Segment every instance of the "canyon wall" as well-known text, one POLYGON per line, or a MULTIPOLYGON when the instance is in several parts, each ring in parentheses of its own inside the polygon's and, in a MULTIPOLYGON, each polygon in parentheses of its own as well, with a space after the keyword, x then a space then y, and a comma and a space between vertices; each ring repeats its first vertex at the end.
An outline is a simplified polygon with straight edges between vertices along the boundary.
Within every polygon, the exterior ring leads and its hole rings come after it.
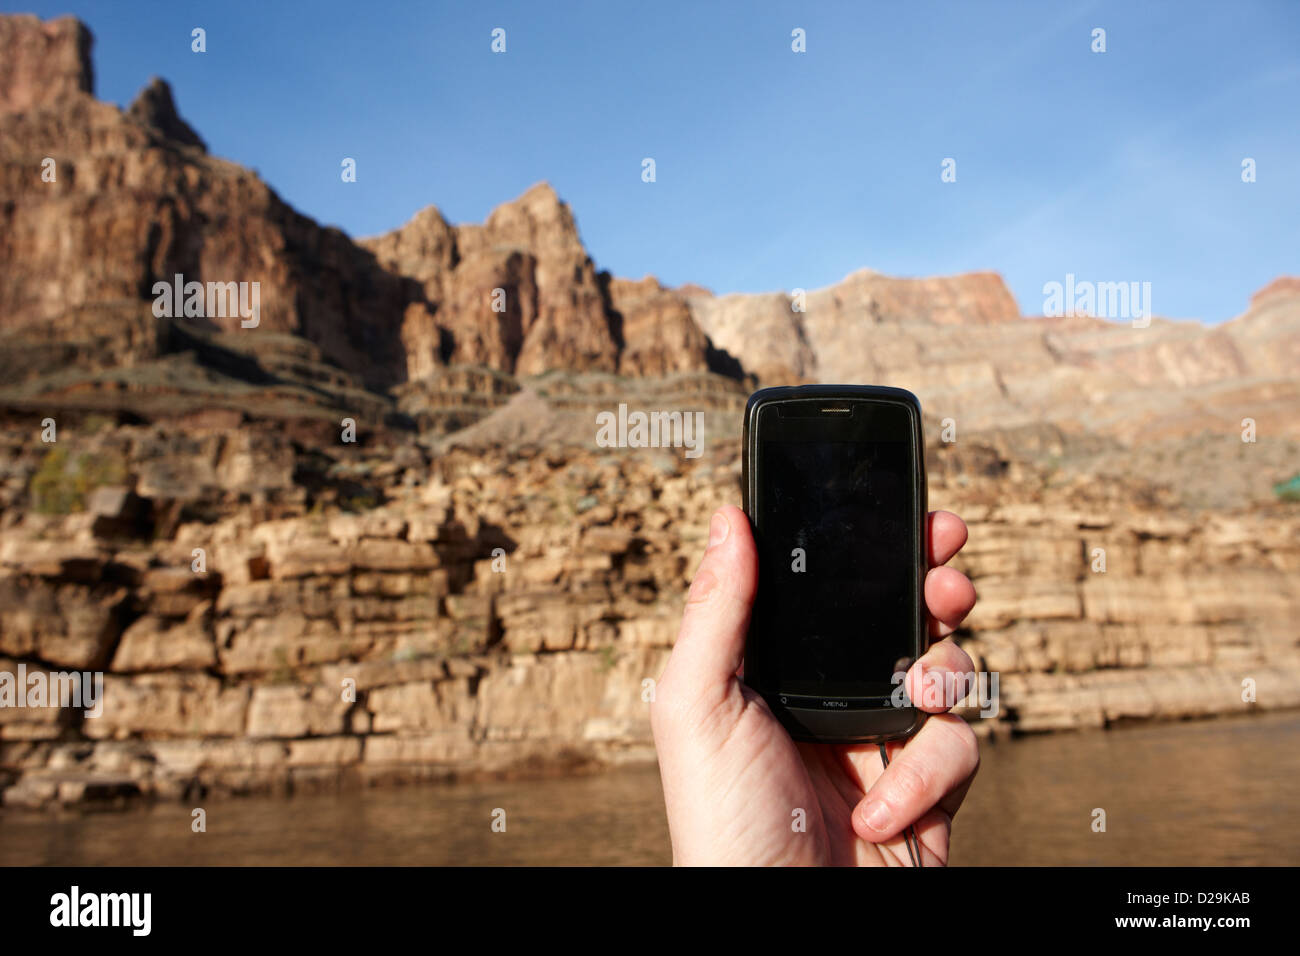
POLYGON ((996 708, 962 707, 980 733, 1024 733, 1300 706, 1300 516, 1294 479, 1300 457, 1300 280, 1282 277, 1257 293, 1239 318, 1214 328, 1157 318, 1142 327, 1090 317, 1025 318, 996 273, 909 279, 862 270, 823 290, 724 295, 600 272, 582 242, 572 210, 543 182, 492 212, 482 224, 452 225, 432 206, 388 234, 356 241, 291 209, 250 170, 210 155, 162 80, 152 79, 126 111, 94 99, 89 32, 76 21, 0 16, 0 794, 7 805, 38 807, 126 797, 275 791, 653 760, 647 702, 666 659, 713 508, 739 501, 739 426, 745 397, 755 385, 837 380, 899 385, 917 392, 926 410, 931 506, 961 513, 972 534, 954 564, 973 578, 981 600, 956 638, 1000 684, 996 708), (596 414, 619 407, 703 413, 704 451, 596 447, 596 414), (261 320, 248 328, 238 315, 155 315, 153 285, 179 273, 189 281, 260 282, 261 320), (28 689, 67 672, 103 674, 102 712, 28 699, 28 689))
MULTIPOLYGON (((308 507, 299 480, 308 466, 291 440, 273 430, 187 429, 183 435, 154 425, 104 428, 88 436, 71 423, 62 441, 102 460, 147 458, 161 472, 202 477, 208 497, 178 505, 144 480, 91 492, 85 510, 61 516, 32 514, 4 529, 0 578, 0 670, 105 671, 102 713, 94 718, 70 708, 0 708, 0 768, 7 803, 32 806, 133 794, 245 793, 652 760, 647 701, 672 645, 685 591, 702 552, 710 510, 740 497, 736 442, 719 441, 694 462, 671 448, 643 453, 575 446, 453 448, 433 457, 416 445, 360 448, 324 468, 362 482, 308 507)), ((1300 516, 1287 507, 1197 514, 1142 483, 1067 481, 1007 460, 997 446, 931 443, 931 504, 964 515, 972 534, 956 564, 974 580, 981 601, 958 636, 980 668, 1000 677, 998 705, 983 717, 974 698, 962 709, 981 733, 1101 727, 1128 720, 1228 714, 1300 706, 1300 658, 1293 627, 1300 600, 1300 516)), ((49 469, 12 422, 4 433, 21 467, 49 469)), ((742 395, 705 413, 735 421, 742 395)))

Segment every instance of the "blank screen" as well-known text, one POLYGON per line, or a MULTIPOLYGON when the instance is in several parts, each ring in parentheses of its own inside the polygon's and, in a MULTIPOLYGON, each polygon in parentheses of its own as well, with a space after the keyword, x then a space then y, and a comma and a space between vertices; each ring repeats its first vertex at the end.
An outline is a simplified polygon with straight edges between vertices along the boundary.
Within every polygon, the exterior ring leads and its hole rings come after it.
POLYGON ((914 511, 910 445, 899 441, 764 441, 760 453, 762 498, 755 521, 760 561, 759 589, 750 635, 759 672, 752 675, 764 691, 799 695, 857 697, 886 695, 893 689, 890 679, 900 664, 906 668, 914 649, 916 556, 912 525, 914 511))

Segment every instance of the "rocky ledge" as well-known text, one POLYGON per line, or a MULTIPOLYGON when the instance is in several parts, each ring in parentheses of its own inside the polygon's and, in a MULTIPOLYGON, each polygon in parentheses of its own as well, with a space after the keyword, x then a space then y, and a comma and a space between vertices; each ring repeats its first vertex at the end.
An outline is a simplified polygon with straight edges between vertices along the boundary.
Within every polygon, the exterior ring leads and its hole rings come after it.
MULTIPOLYGON (((6 806, 40 806, 122 798, 281 791, 654 760, 646 702, 673 644, 682 603, 714 506, 739 499, 736 442, 715 442, 695 461, 674 450, 603 450, 579 445, 429 449, 417 444, 321 450, 300 445, 285 427, 185 428, 85 421, 66 430, 81 451, 73 462, 30 453, 14 419, 4 433, 13 453, 9 484, 34 489, 37 508, 5 514, 0 567, 0 673, 104 672, 101 713, 54 707, 0 707, 0 780, 6 806), (203 489, 180 501, 177 489, 203 489)), ((1030 732, 1300 706, 1300 661, 1293 624, 1300 607, 1300 518, 1285 508, 1197 514, 1170 503, 1158 489, 1125 481, 1057 480, 1045 470, 1010 462, 995 444, 972 441, 929 449, 932 505, 960 512, 971 525, 970 541, 956 563, 974 579, 981 601, 959 637, 981 668, 999 674, 999 706, 986 717, 972 701, 963 710, 981 733, 1030 732)))

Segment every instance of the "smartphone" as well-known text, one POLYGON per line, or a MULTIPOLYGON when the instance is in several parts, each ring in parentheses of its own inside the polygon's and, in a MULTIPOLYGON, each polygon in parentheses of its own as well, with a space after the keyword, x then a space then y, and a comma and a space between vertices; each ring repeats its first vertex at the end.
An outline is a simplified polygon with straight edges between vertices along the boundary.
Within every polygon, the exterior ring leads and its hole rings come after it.
POLYGON ((762 389, 751 396, 745 410, 742 476, 744 509, 751 523, 759 556, 758 587, 747 638, 743 674, 744 683, 762 695, 793 739, 828 743, 876 743, 912 735, 925 718, 907 698, 900 678, 928 646, 923 588, 927 565, 926 530, 927 500, 921 408, 916 396, 903 389, 860 385, 811 385, 762 389))

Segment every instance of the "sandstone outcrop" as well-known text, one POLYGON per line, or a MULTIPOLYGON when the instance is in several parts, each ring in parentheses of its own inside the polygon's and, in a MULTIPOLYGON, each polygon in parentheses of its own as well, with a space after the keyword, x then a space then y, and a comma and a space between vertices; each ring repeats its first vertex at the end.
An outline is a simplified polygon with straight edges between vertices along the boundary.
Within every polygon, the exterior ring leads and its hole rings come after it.
POLYGON ((1300 439, 1300 424, 1288 410, 1300 403, 1300 381, 1292 371, 1300 357, 1300 297, 1293 280, 1280 279, 1256 296, 1245 314, 1216 328, 1155 318, 1144 328, 1091 317, 1023 318, 999 277, 985 273, 941 279, 893 279, 865 270, 827 288, 808 292, 801 304, 786 295, 685 296, 703 332, 768 384, 793 384, 801 381, 870 382, 910 388, 927 408, 970 429, 1010 428, 1049 422, 1114 436, 1127 444, 1191 435, 1208 430, 1230 433, 1247 416, 1272 434, 1300 439))
POLYGON ((681 297, 664 288, 651 276, 637 282, 619 279, 610 279, 607 286, 611 303, 617 317, 618 338, 622 343, 618 371, 624 375, 642 377, 660 377, 681 372, 702 372, 718 367, 716 359, 711 361, 712 344, 694 320, 686 303, 681 297))
POLYGON ((696 323, 682 297, 660 287, 654 279, 631 282, 598 274, 579 236, 573 214, 548 184, 542 183, 493 211, 484 224, 449 226, 435 207, 426 208, 399 230, 361 242, 390 271, 418 281, 434 315, 421 326, 405 328, 411 378, 441 362, 477 364, 526 377, 555 370, 619 372, 626 375, 644 376, 710 369, 735 374, 696 323))
POLYGON ((358 243, 293 211, 251 171, 207 155, 201 137, 181 118, 168 83, 155 77, 125 113, 93 98, 88 31, 74 20, 43 24, 31 16, 0 19, 0 105, 4 115, 0 144, 0 329, 6 382, 23 381, 55 367, 88 371, 149 366, 196 336, 226 335, 263 375, 286 335, 313 344, 323 361, 378 391, 432 376, 445 364, 477 365, 524 377, 553 370, 622 372, 639 375, 710 368, 738 376, 734 363, 710 359, 711 345, 680 301, 667 295, 620 313, 579 236, 572 212, 545 182, 496 209, 482 225, 451 226, 431 207, 391 234, 358 243), (172 283, 178 274, 187 282, 257 285, 260 312, 255 320, 232 307, 182 312, 182 302, 171 303, 158 315, 154 283, 172 283))
POLYGON ((21 381, 40 371, 78 366, 92 370, 142 364, 167 351, 168 322, 154 318, 154 283, 182 274, 187 281, 260 284, 260 316, 256 328, 244 328, 241 314, 205 315, 193 320, 201 330, 243 334, 251 342, 291 333, 317 345, 327 360, 370 384, 389 385, 403 379, 406 363, 399 332, 410 298, 408 281, 388 273, 338 230, 324 229, 289 208, 251 172, 203 153, 197 135, 178 117, 166 84, 152 83, 126 114, 92 97, 88 65, 77 71, 89 42, 85 29, 71 20, 44 25, 32 17, 1 18, 0 60, 8 71, 0 80, 5 111, 0 126, 0 335, 6 382, 21 381))
POLYGON ((169 83, 155 76, 132 103, 127 115, 144 125, 156 130, 167 140, 206 151, 206 146, 196 132, 178 114, 169 83))
POLYGON ((90 55, 92 37, 85 25, 68 16, 43 23, 33 15, 0 16, 0 49, 5 54, 0 60, 0 112, 15 112, 55 103, 76 95, 93 93, 93 64, 90 55))
MULTIPOLYGON (((0 130, 0 216, 0 328, 6 381, 23 381, 48 369, 135 370, 146 381, 159 362, 216 333, 249 363, 235 378, 279 376, 286 334, 315 347, 319 361, 361 386, 384 389, 437 376, 446 365, 475 365, 523 378, 551 371, 601 371, 641 377, 707 370, 772 384, 806 381, 867 381, 908 386, 935 412, 968 428, 1013 428, 1049 422, 1115 437, 1127 445, 1229 430, 1250 417, 1262 432, 1300 439, 1293 408, 1300 395, 1293 369, 1300 358, 1300 295, 1293 280, 1279 279, 1257 295, 1244 315, 1217 328, 1156 318, 1146 328, 1086 317, 1025 319, 996 274, 897 280, 866 269, 795 300, 783 293, 715 297, 696 286, 673 290, 599 274, 581 240, 572 212, 544 182, 494 211, 482 225, 449 225, 432 206, 389 234, 357 243, 290 210, 253 173, 203 154, 201 140, 178 115, 167 84, 155 79, 125 114, 92 98, 88 34, 76 21, 3 20, 5 121, 0 130), (261 323, 251 330, 235 315, 159 320, 151 314, 153 283, 180 274, 201 281, 259 282, 261 323), (40 178, 46 151, 60 173, 52 183, 40 178)), ((197 354, 224 375, 231 370, 207 356, 210 349, 197 354)))
MULTIPOLYGON (((100 794, 243 793, 507 771, 523 767, 652 759, 647 699, 670 650, 712 508, 738 498, 739 462, 735 440, 716 442, 695 462, 670 448, 640 453, 556 443, 534 448, 457 447, 435 457, 416 448, 295 450, 273 428, 264 436, 264 455, 320 456, 380 492, 362 502, 291 486, 264 491, 258 506, 215 477, 202 507, 192 502, 170 536, 157 541, 153 522, 169 510, 161 497, 141 502, 150 517, 133 535, 108 534, 87 514, 45 515, 7 510, 0 564, 0 668, 103 669, 106 673, 102 715, 46 708, 0 709, 0 771, 9 776, 8 802, 28 805, 87 798, 85 787, 59 788, 73 778, 100 794)), ((1151 718, 1233 713, 1300 706, 1300 658, 1291 623, 1300 607, 1300 517, 1285 509, 1199 513, 1178 506, 1162 490, 1126 480, 1052 482, 1046 471, 1009 463, 994 445, 933 443, 929 453, 932 504, 964 514, 971 540, 955 563, 975 581, 981 602, 959 636, 981 669, 998 673, 1000 698, 989 715, 974 700, 963 709, 980 732, 1056 730, 1151 718)), ((150 448, 153 463, 176 470, 204 450, 151 426, 122 425, 86 438, 70 426, 65 440, 89 448, 150 448)), ((735 421, 742 393, 711 414, 735 421)), ((28 455, 16 466, 36 469, 40 458, 28 455)))

